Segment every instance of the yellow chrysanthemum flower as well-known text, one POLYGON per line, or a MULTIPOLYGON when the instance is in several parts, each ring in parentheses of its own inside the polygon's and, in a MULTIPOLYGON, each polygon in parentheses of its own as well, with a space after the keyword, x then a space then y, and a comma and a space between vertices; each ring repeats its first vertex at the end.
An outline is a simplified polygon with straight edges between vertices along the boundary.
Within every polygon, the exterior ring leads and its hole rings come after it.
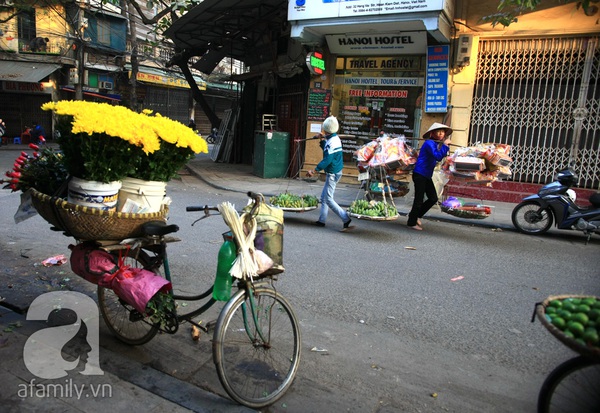
POLYGON ((60 101, 44 103, 42 110, 52 110, 58 115, 67 115, 73 117, 72 133, 84 133, 90 135, 98 133, 120 138, 136 146, 140 146, 147 155, 159 150, 161 140, 183 148, 189 148, 195 153, 208 153, 208 147, 206 141, 185 125, 160 115, 150 116, 154 111, 146 109, 139 114, 121 106, 115 106, 105 103, 98 103, 83 101, 60 101))

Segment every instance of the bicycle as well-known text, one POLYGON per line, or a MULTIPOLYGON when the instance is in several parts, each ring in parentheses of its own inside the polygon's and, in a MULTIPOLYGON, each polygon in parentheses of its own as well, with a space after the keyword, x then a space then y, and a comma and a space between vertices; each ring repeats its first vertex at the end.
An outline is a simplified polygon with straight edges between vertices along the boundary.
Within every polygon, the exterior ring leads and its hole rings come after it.
MULTIPOLYGON (((141 313, 122 300, 110 289, 98 286, 98 300, 101 313, 110 331, 122 342, 132 345, 141 345, 148 342, 160 331, 170 334, 176 333, 180 324, 187 322, 206 332, 215 327, 212 343, 213 358, 220 381, 228 395, 237 402, 251 408, 261 408, 272 404, 283 396, 291 385, 298 369, 301 355, 301 338, 298 320, 288 301, 274 288, 275 274, 253 279, 239 279, 236 284, 237 290, 225 304, 216 321, 204 326, 192 320, 213 306, 217 301, 212 297, 213 285, 201 294, 190 296, 172 294, 173 299, 183 301, 208 300, 196 310, 180 314, 176 307, 164 325, 151 322, 149 316, 141 313)), ((133 267, 141 267, 167 279, 172 282, 167 253, 167 243, 179 240, 169 236, 179 230, 178 226, 158 221, 144 224, 145 237, 128 244, 103 246, 102 249, 123 260, 123 251, 127 250, 123 264, 133 267)), ((212 215, 210 211, 218 211, 218 207, 206 206, 188 206, 186 211, 204 211, 202 219, 212 215)), ((253 217, 260 203, 264 201, 262 195, 249 192, 248 196, 255 202, 248 216, 253 217)))
POLYGON ((566 336, 556 327, 547 320, 545 309, 550 301, 564 298, 569 296, 556 296, 547 298, 544 302, 536 304, 532 318, 532 323, 536 316, 549 331, 564 344, 580 354, 560 364, 546 377, 539 392, 537 409, 538 413, 570 413, 595 413, 600 411, 600 351, 596 348, 584 345, 566 336))

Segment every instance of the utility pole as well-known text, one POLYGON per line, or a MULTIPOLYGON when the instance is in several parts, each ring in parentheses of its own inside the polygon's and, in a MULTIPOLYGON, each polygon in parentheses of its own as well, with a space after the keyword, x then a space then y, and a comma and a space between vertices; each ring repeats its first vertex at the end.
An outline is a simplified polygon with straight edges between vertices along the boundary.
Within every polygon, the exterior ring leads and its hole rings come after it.
POLYGON ((86 41, 85 36, 85 31, 88 26, 88 22, 86 18, 84 18, 84 8, 79 8, 79 15, 77 31, 77 48, 76 52, 77 76, 77 81, 75 85, 75 100, 83 100, 83 90, 85 67, 85 45, 86 41))

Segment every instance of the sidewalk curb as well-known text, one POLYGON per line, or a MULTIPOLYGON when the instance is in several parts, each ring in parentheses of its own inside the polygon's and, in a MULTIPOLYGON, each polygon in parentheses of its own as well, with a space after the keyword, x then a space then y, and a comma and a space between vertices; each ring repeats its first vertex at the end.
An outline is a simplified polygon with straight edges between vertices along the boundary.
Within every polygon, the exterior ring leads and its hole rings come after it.
MULTIPOLYGON (((469 221, 453 218, 451 215, 446 214, 442 214, 440 210, 439 215, 436 210, 432 210, 425 219, 470 226, 476 226, 486 228, 494 229, 498 228, 504 230, 516 231, 516 229, 511 225, 499 223, 488 223, 483 220, 469 220, 469 221), (448 217, 443 216, 448 215, 448 217)), ((247 191, 229 187, 216 183, 208 179, 200 172, 189 165, 186 165, 186 169, 194 176, 213 188, 225 191, 240 193, 247 193, 247 191)), ((264 196, 267 197, 278 195, 277 193, 262 192, 264 196)), ((340 201, 339 205, 345 208, 350 207, 347 202, 340 201)), ((406 217, 409 213, 398 211, 400 216, 406 217)))

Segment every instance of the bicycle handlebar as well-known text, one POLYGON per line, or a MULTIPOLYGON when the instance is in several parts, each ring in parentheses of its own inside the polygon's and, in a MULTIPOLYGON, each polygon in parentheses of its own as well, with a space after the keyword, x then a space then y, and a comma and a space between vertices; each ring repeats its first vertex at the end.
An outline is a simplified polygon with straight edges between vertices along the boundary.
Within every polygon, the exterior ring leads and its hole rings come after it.
MULTIPOLYGON (((214 206, 205 205, 203 206, 187 206, 186 209, 187 212, 195 212, 202 211, 208 214, 209 211, 218 211, 218 207, 214 206)), ((256 193, 249 190, 246 195, 254 201, 254 205, 253 212, 256 207, 263 201, 263 197, 260 193, 256 193)))
POLYGON ((216 207, 206 205, 202 206, 187 206, 185 211, 189 212, 206 211, 204 212, 213 211, 218 211, 218 208, 216 207))

